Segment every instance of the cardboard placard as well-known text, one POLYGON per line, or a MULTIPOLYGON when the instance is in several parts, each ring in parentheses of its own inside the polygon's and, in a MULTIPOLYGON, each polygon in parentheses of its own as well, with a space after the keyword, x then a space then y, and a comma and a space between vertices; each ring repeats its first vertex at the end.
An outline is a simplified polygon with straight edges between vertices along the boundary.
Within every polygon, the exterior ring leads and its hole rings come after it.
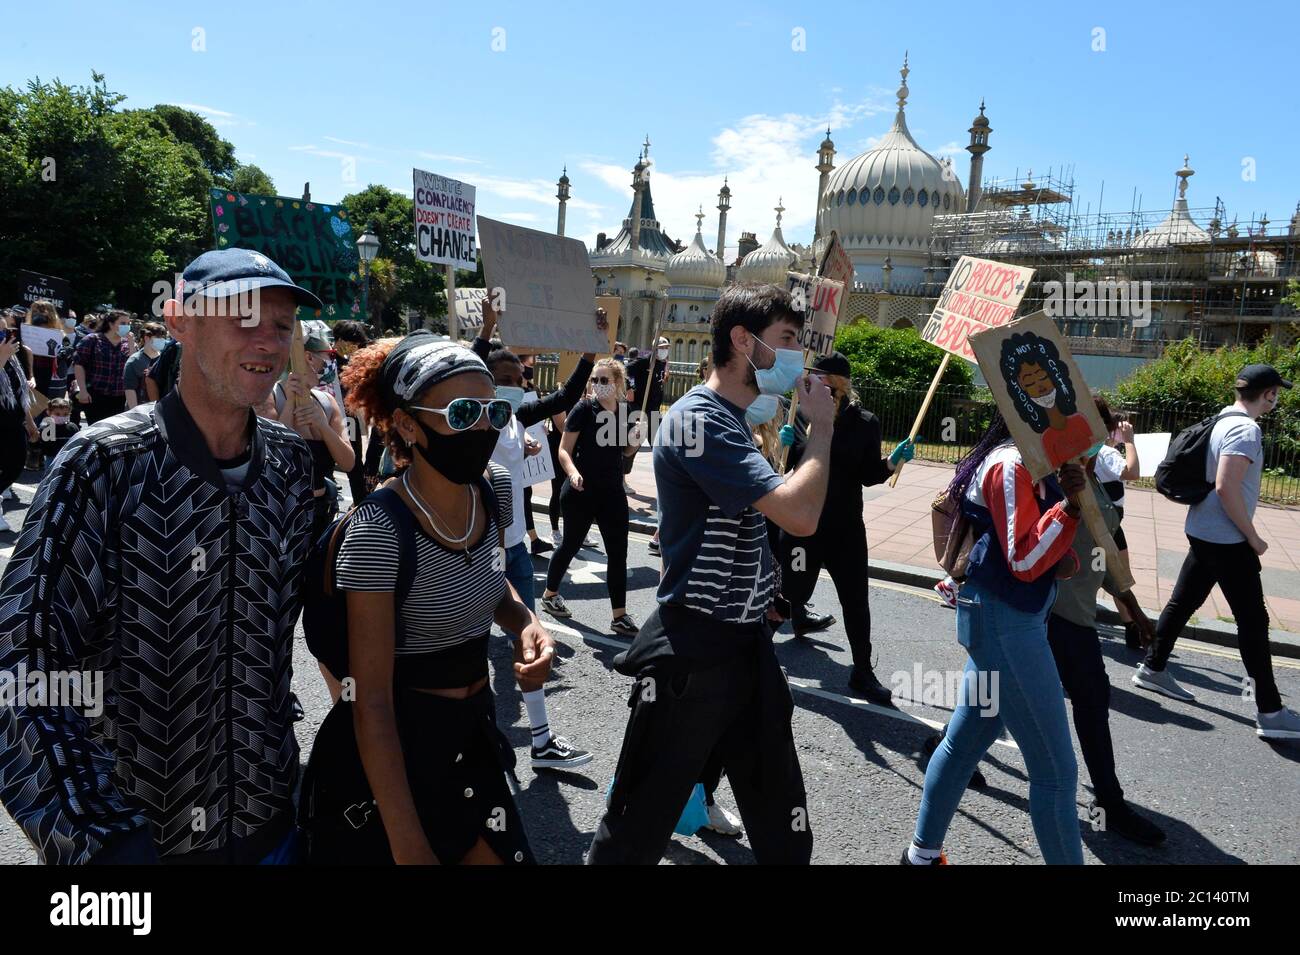
POLYGON ((544 422, 539 422, 527 428, 527 434, 541 444, 541 450, 537 455, 523 457, 523 486, 528 487, 553 480, 555 476, 555 472, 544 422))
POLYGON ((1012 321, 1034 273, 1033 269, 963 255, 953 270, 922 333, 923 339, 950 353, 976 364, 968 339, 986 328, 1003 326, 1012 321))
POLYGON ((598 329, 594 316, 595 282, 584 242, 481 217, 478 226, 487 287, 503 287, 506 293, 506 310, 499 320, 503 340, 513 345, 535 347, 547 350, 602 353, 609 347, 608 330, 598 329))
POLYGON ((843 306, 844 294, 844 283, 830 279, 791 272, 787 276, 787 284, 797 310, 802 305, 804 316, 804 323, 799 335, 799 342, 807 357, 820 357, 834 352, 834 340, 838 317, 843 306))
POLYGON ((476 270, 475 220, 476 188, 472 185, 421 170, 413 168, 415 248, 416 258, 422 261, 451 266, 468 271, 476 270))
POLYGON ((1148 433, 1146 434, 1135 434, 1133 439, 1137 452, 1139 460, 1140 477, 1145 478, 1154 477, 1157 468, 1166 456, 1170 442, 1172 438, 1172 433, 1148 433))
POLYGON ((31 304, 42 299, 50 301, 61 316, 66 316, 71 300, 71 292, 70 283, 65 279, 25 270, 17 270, 17 286, 18 302, 30 308, 31 304))
POLYGON ((488 290, 483 288, 463 288, 457 287, 455 291, 455 311, 460 329, 467 332, 474 331, 481 329, 483 322, 483 302, 486 297, 488 290))
POLYGON ((316 294, 324 306, 318 315, 314 309, 298 308, 300 321, 319 317, 330 320, 364 318, 360 314, 361 286, 358 268, 360 261, 347 211, 337 206, 317 204, 293 198, 244 194, 213 188, 209 194, 216 249, 235 247, 258 251, 279 265, 295 282, 316 294))
POLYGON ((1029 473, 1035 482, 1056 471, 1061 464, 1076 459, 1094 444, 1104 441, 1107 433, 1086 382, 1054 322, 1042 311, 1008 324, 985 329, 971 337, 970 344, 1029 473))
POLYGON ((854 282, 855 272, 852 262, 839 240, 838 232, 832 231, 818 275, 842 283, 844 291, 839 300, 839 308, 841 313, 854 282))
POLYGON ((52 329, 24 324, 21 329, 22 343, 36 356, 47 358, 56 357, 65 340, 65 334, 63 329, 52 329))

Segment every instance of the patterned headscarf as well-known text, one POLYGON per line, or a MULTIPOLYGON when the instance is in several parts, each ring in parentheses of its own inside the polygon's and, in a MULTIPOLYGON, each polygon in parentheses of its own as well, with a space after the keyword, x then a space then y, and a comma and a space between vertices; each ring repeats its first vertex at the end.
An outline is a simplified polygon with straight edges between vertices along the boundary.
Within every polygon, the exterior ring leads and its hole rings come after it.
POLYGON ((384 388, 391 403, 395 406, 408 403, 431 386, 449 377, 469 372, 481 373, 491 381, 492 377, 483 361, 468 348, 453 342, 437 340, 428 330, 420 330, 407 336, 395 346, 385 359, 381 371, 384 388))

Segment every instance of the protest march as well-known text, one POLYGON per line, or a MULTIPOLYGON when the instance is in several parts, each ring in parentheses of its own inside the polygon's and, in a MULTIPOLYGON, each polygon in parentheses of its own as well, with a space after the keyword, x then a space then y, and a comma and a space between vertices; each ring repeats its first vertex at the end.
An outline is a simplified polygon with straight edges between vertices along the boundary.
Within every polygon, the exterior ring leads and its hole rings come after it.
MULTIPOLYGON (((971 61, 960 44, 899 21, 873 57, 849 57, 846 7, 782 27, 793 65, 738 26, 726 34, 750 59, 724 61, 747 79, 705 105, 705 88, 643 96, 623 65, 595 67, 580 38, 503 8, 481 39, 465 10, 428 15, 403 3, 389 47, 348 86, 330 74, 374 46, 376 25, 317 10, 304 23, 276 9, 234 38, 193 10, 179 72, 139 63, 146 47, 96 13, 67 29, 114 36, 135 57, 86 82, 76 49, 52 51, 51 69, 16 54, 0 99, 0 383, 0 863, 41 865, 17 909, 43 925, 168 933, 184 919, 178 898, 314 900, 302 923, 407 907, 384 895, 403 875, 331 881, 323 866, 704 864, 1073 867, 1113 871, 1088 887, 1065 870, 946 888, 939 873, 872 887, 908 923, 950 903, 976 917, 1001 904, 1078 896, 1081 924, 1243 927, 1280 896, 1227 866, 1300 863, 1300 390, 1300 219, 1257 219, 1198 123, 1136 157, 1079 142, 1080 164, 1037 165, 1058 129, 1023 89, 1064 83, 1010 62, 971 61), (934 97, 989 89, 964 143, 934 97), (1122 213, 1075 192, 1096 171, 1135 187, 1122 213), (989 151, 992 115, 1034 168, 989 151), (635 130, 587 97, 642 107, 635 130), (203 882, 230 865, 259 867, 244 884, 203 882), (429 29, 457 64, 432 70, 429 29), (797 98, 768 88, 767 71, 803 86, 797 98), (309 96, 294 57, 319 58, 309 96), (266 61, 254 96, 238 64, 266 61), (155 866, 198 866, 162 880, 155 866)), ((1159 31, 1127 12, 1114 25, 1154 46, 1159 31)), ((679 42, 705 35, 682 10, 679 42)), ((611 11, 607 39, 633 22, 611 11)))

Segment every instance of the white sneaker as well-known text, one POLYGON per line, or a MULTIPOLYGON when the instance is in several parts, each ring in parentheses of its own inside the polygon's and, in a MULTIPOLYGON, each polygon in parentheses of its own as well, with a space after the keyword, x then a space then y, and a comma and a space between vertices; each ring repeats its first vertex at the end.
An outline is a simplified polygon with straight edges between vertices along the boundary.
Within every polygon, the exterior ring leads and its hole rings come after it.
POLYGON ((743 827, 739 818, 720 805, 714 803, 708 807, 708 823, 706 828, 719 834, 731 837, 740 837, 743 833, 743 827))
POLYGON ((1257 717, 1257 736, 1266 739, 1300 739, 1300 714, 1286 707, 1271 713, 1258 712, 1257 717))
POLYGON ((1157 671, 1150 669, 1144 662, 1139 667, 1132 679, 1133 684, 1145 689, 1185 702, 1194 701, 1194 696, 1180 685, 1167 670, 1157 671))

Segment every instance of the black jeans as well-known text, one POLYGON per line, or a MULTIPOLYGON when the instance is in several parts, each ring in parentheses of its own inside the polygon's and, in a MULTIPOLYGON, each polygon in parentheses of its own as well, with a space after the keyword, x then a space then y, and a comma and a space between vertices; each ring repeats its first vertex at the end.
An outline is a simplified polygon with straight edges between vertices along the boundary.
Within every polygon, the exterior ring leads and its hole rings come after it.
POLYGON ((599 526, 607 559, 607 584, 612 608, 626 607, 628 523, 627 499, 621 486, 602 487, 587 485, 583 491, 575 491, 566 479, 560 494, 559 503, 563 511, 564 529, 560 545, 549 563, 546 586, 549 591, 557 591, 564 575, 594 522, 599 526))
POLYGON ((90 403, 84 407, 87 423, 92 424, 126 411, 125 395, 98 395, 92 394, 90 403))
POLYGON ((780 751, 762 746, 758 662, 753 654, 745 654, 711 668, 672 675, 651 669, 634 686, 629 704, 631 711, 608 808, 597 829, 587 860, 588 864, 657 864, 695 784, 705 779, 715 785, 724 766, 756 861, 761 864, 809 864, 813 839, 807 816, 806 795, 797 752, 791 736, 780 751), (765 760, 777 760, 776 772, 761 767, 765 760))
POLYGON ((1281 708, 1282 702, 1273 674, 1268 640, 1269 619, 1262 589, 1260 559, 1247 542, 1224 544, 1209 542, 1188 536, 1190 551, 1184 561, 1172 594, 1157 623, 1155 640, 1144 661, 1151 670, 1163 671, 1178 637, 1192 615, 1204 604, 1215 584, 1220 587, 1236 620, 1239 649, 1244 666, 1252 682, 1259 712, 1273 712, 1281 708))
POLYGON ((351 422, 348 426, 352 435, 351 444, 354 454, 354 466, 348 473, 349 486, 353 504, 359 504, 368 494, 365 481, 365 465, 362 452, 362 427, 360 421, 350 416, 346 419, 351 422))
POLYGON ((1052 614, 1048 620, 1048 639, 1062 684, 1070 699, 1075 730, 1092 783, 1097 804, 1112 808, 1123 801, 1123 792, 1116 775, 1113 746, 1109 726, 1109 702, 1111 689, 1105 668, 1097 631, 1052 614))
POLYGON ((854 668, 869 670, 871 666, 871 625, 868 588, 869 569, 865 527, 860 519, 848 521, 843 529, 820 528, 815 536, 804 538, 784 536, 782 544, 782 590, 794 613, 799 614, 812 596, 820 569, 824 565, 831 575, 843 612, 854 668))
POLYGON ((17 418, 13 421, 0 423, 0 493, 8 489, 20 476, 25 466, 28 448, 28 439, 24 418, 17 418))

